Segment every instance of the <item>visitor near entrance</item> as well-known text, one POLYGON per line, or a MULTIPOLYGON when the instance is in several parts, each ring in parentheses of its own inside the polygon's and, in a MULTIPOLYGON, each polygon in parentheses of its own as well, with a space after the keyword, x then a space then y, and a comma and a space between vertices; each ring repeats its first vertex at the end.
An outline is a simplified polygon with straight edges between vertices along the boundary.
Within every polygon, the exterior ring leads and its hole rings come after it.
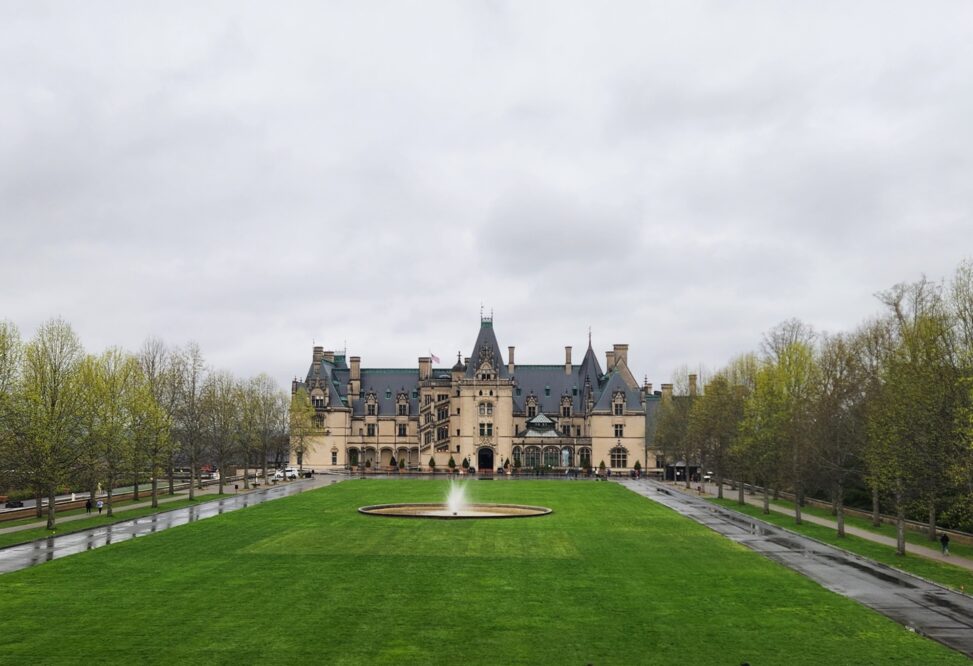
POLYGON ((941 534, 940 540, 942 552, 943 555, 948 556, 949 554, 949 547, 950 537, 945 532, 941 534))

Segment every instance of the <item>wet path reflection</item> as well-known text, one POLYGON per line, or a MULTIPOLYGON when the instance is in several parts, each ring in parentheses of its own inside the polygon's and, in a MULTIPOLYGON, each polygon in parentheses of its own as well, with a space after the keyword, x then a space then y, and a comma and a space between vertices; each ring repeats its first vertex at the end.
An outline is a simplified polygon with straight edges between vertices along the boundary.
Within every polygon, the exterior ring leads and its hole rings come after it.
POLYGON ((327 484, 328 480, 313 479, 292 482, 284 485, 203 503, 198 505, 169 511, 104 526, 34 541, 26 544, 0 549, 0 574, 18 570, 81 552, 124 541, 269 501, 289 496, 327 484))
POLYGON ((814 540, 746 515, 733 511, 652 481, 626 481, 621 485, 700 523, 737 542, 812 579, 828 589, 858 601, 917 632, 973 657, 973 598, 876 562, 814 540))

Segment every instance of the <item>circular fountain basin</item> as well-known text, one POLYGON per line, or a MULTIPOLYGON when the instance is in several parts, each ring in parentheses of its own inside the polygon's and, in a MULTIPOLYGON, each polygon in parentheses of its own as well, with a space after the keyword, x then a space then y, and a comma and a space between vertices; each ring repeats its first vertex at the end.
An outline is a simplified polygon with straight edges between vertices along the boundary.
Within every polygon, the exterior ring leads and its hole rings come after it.
POLYGON ((534 517, 550 514, 552 510, 546 507, 510 504, 466 504, 461 509, 453 511, 447 503, 400 503, 365 506, 358 509, 360 513, 377 516, 411 518, 446 519, 489 519, 534 517))

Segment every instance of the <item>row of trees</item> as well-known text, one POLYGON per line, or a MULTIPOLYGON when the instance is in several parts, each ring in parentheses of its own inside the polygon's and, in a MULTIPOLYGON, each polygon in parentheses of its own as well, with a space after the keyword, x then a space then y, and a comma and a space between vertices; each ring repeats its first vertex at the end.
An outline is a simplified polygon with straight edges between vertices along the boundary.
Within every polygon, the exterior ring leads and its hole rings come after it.
POLYGON ((661 406, 655 433, 656 446, 668 457, 693 461, 715 475, 721 497, 725 478, 738 482, 741 503, 746 482, 763 488, 765 513, 771 492, 788 491, 795 496, 795 521, 801 523, 801 506, 807 493, 826 494, 831 500, 840 536, 844 536, 844 508, 848 498, 870 500, 874 522, 878 525, 880 505, 891 506, 897 519, 898 553, 905 554, 904 520, 915 516, 926 520, 929 539, 935 539, 937 523, 973 532, 973 262, 964 262, 948 283, 919 282, 898 285, 879 295, 885 311, 849 333, 820 334, 797 319, 783 322, 765 335, 759 351, 740 355, 708 378, 701 393, 683 391, 661 406))
MULTIPOLYGON (((210 462, 223 472, 233 466, 262 466, 266 477, 268 458, 287 450, 288 398, 267 374, 240 380, 225 371, 209 371, 198 346, 192 342, 183 348, 171 347, 152 337, 135 354, 112 347, 100 354, 87 354, 72 327, 60 318, 43 323, 31 340, 23 342, 15 325, 0 321, 0 486, 30 490, 38 498, 47 497, 47 529, 55 529, 55 497, 58 491, 83 489, 93 497, 99 484, 106 488, 108 516, 112 514, 112 490, 131 482, 137 500, 140 486, 150 482, 152 506, 158 506, 159 479, 167 477, 172 494, 174 466, 189 466, 190 498, 194 498, 200 466, 210 462)), ((220 475, 221 494, 225 474, 220 475)))

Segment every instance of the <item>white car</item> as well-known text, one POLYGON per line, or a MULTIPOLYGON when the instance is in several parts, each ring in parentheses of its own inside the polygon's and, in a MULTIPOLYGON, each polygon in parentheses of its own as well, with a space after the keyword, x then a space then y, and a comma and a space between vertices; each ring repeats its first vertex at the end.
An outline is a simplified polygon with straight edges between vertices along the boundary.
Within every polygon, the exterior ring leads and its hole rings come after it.
POLYGON ((282 470, 277 470, 272 478, 275 480, 293 480, 298 478, 298 470, 295 468, 289 468, 282 470))

